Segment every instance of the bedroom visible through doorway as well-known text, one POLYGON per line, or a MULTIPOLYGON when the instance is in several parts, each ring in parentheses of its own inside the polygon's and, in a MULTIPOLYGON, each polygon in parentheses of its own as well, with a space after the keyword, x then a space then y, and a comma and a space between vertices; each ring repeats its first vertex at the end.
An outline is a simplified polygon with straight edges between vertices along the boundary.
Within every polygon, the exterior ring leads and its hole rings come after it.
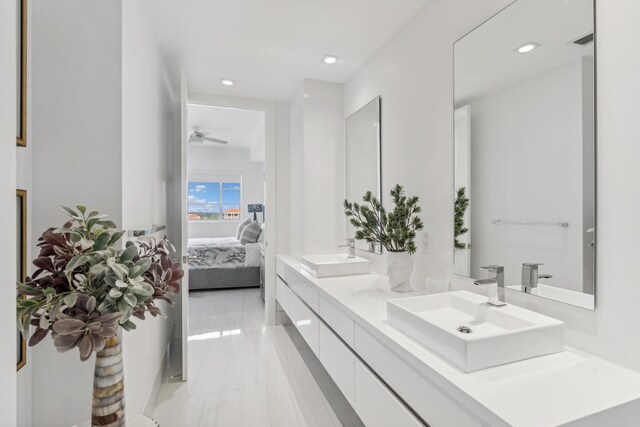
POLYGON ((265 178, 265 111, 194 104, 188 104, 187 186, 187 218, 189 269, 189 292, 211 292, 239 288, 260 288, 261 296, 264 300, 265 178))

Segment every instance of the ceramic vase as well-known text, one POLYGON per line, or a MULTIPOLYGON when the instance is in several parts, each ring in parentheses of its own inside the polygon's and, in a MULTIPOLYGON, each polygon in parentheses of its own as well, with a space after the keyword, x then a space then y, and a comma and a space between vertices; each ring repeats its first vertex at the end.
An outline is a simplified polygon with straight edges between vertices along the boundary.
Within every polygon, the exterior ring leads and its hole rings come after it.
POLYGON ((410 279, 413 269, 413 257, 407 252, 394 252, 386 251, 385 253, 386 273, 389 279, 391 290, 397 292, 408 292, 412 290, 410 283, 410 279))
POLYGON ((91 427, 105 426, 114 427, 125 426, 125 409, 122 352, 121 337, 120 332, 113 337, 106 339, 105 348, 97 353, 95 362, 91 427))

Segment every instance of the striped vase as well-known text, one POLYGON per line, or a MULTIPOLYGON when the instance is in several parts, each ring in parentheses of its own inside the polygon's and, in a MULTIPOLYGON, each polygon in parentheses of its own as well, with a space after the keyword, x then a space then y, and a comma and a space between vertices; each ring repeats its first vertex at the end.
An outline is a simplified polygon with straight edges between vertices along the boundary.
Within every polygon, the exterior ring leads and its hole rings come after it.
POLYGON ((121 338, 119 333, 113 337, 106 339, 105 348, 97 353, 95 362, 91 427, 118 427, 125 426, 125 412, 123 370, 121 338))

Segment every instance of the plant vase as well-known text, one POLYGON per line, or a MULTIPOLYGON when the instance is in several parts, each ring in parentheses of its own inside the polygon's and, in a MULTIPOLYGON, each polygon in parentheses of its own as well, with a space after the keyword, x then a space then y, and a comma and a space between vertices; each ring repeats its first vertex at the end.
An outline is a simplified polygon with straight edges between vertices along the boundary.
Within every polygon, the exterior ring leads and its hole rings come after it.
POLYGON ((410 283, 410 279, 413 269, 413 257, 407 252, 394 252, 386 251, 385 255, 386 273, 389 279, 391 290, 397 292, 408 292, 412 290, 410 283))
POLYGON ((125 426, 125 410, 123 369, 121 337, 119 333, 114 336, 106 339, 104 348, 96 354, 94 376, 93 397, 91 423, 91 427, 104 426, 125 426))

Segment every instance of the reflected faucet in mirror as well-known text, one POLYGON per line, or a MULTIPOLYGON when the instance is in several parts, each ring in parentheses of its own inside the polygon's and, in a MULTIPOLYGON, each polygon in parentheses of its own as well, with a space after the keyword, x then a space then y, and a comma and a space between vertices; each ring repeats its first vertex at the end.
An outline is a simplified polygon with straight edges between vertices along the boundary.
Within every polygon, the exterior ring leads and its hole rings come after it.
POLYGON ((537 288, 539 279, 546 279, 554 277, 549 274, 539 274, 539 266, 544 265, 541 263, 523 263, 522 268, 522 292, 531 293, 534 288, 537 288))
POLYGON ((597 229, 596 206, 596 111, 596 57, 595 4, 593 0, 517 0, 454 43, 453 134, 453 221, 452 236, 454 274, 475 279, 488 277, 478 267, 494 262, 503 265, 505 288, 573 305, 591 310, 595 309, 597 229), (552 281, 542 279, 536 267, 522 267, 527 262, 542 262, 553 275, 552 281))
POLYGON ((504 288, 504 266, 492 265, 482 267, 480 268, 495 274, 495 277, 486 279, 476 280, 474 281, 474 285, 481 286, 487 286, 488 290, 489 304, 495 306, 506 306, 504 288))

